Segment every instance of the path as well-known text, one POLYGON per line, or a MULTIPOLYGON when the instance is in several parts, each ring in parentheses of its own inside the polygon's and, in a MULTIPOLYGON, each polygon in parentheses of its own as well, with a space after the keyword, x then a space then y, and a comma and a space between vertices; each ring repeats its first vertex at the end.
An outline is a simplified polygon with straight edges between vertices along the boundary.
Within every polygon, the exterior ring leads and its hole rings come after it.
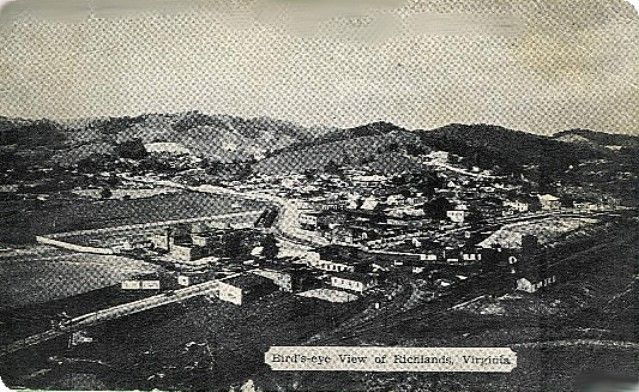
POLYGON ((218 281, 211 281, 177 290, 163 293, 142 299, 93 312, 73 318, 63 323, 60 327, 51 329, 14 342, 6 346, 0 348, 0 357, 7 355, 20 350, 64 335, 71 332, 107 321, 148 310, 154 308, 185 300, 197 296, 210 294, 216 290, 218 286, 218 281))

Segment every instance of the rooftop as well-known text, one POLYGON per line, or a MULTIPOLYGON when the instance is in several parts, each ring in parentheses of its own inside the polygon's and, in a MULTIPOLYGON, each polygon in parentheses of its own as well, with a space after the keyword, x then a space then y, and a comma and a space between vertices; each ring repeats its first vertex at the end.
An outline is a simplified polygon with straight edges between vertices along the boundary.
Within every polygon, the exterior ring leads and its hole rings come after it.
POLYGON ((338 278, 346 279, 354 281, 363 282, 369 282, 375 279, 376 278, 372 276, 364 273, 350 272, 339 272, 341 273, 337 273, 331 274, 331 275, 338 278))
POLYGON ((269 279, 252 273, 247 273, 235 276, 222 280, 222 282, 238 287, 242 289, 246 289, 258 286, 271 285, 272 283, 269 279))

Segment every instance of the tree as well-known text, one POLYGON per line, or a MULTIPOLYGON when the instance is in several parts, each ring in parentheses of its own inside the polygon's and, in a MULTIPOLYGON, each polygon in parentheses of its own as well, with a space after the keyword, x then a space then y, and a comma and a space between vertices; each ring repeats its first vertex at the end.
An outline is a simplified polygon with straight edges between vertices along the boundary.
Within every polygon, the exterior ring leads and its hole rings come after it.
POLYGON ((419 156, 426 153, 426 151, 423 146, 411 143, 407 145, 406 146, 406 153, 412 156, 419 156))
POLYGON ((331 174, 339 174, 340 170, 340 166, 333 160, 329 160, 329 161, 324 167, 325 172, 331 174))
POLYGON ((305 169, 304 172, 304 174, 307 180, 311 181, 314 180, 317 173, 317 169, 305 169))
POLYGON ((122 143, 117 145, 115 149, 117 154, 122 158, 138 160, 145 158, 148 154, 148 153, 141 139, 137 138, 122 143))
POLYGON ((279 247, 275 238, 272 234, 268 234, 262 241, 262 245, 263 249, 262 254, 265 258, 270 259, 275 259, 278 255, 279 251, 279 247))
POLYGON ((224 246, 224 250, 227 257, 235 257, 243 255, 246 253, 246 250, 244 234, 241 232, 233 232, 226 238, 226 242, 224 246))
POLYGON ((451 209, 452 205, 447 199, 443 198, 437 198, 428 203, 424 204, 423 208, 425 213, 429 216, 434 219, 445 219, 447 211, 451 209))
POLYGON ((100 195, 102 199, 108 199, 112 197, 112 191, 108 188, 106 187, 101 190, 100 195))
POLYGON ((77 169, 82 172, 89 173, 94 173, 105 170, 109 166, 113 159, 113 157, 107 154, 94 153, 84 158, 80 159, 77 163, 77 169))

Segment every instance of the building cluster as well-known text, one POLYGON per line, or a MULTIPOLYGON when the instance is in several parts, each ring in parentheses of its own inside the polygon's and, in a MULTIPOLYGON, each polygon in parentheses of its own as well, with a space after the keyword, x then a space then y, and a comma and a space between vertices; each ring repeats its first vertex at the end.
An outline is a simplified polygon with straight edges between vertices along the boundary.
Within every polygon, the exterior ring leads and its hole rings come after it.
POLYGON ((263 236, 260 232, 250 229, 223 229, 200 224, 175 227, 171 227, 153 234, 149 238, 151 249, 164 255, 179 264, 194 267, 203 266, 227 256, 231 252, 248 251, 260 246, 263 236))
MULTIPOLYGON (((238 191, 258 191, 296 202, 300 230, 325 239, 330 245, 309 251, 304 258, 295 263, 278 264, 273 260, 261 260, 237 271, 237 275, 219 279, 218 299, 240 306, 278 290, 288 293, 300 293, 316 289, 342 291, 358 296, 366 294, 385 284, 388 278, 396 275, 409 276, 422 282, 437 296, 491 274, 498 280, 504 277, 518 290, 533 292, 557 281, 557 277, 544 263, 532 262, 538 253, 536 238, 523 238, 521 249, 484 248, 477 245, 492 232, 488 229, 482 229, 515 219, 561 211, 568 208, 572 211, 600 211, 610 207, 605 202, 571 201, 564 196, 526 191, 518 179, 494 176, 477 168, 450 170, 448 154, 433 154, 420 163, 430 165, 427 171, 389 175, 362 168, 344 167, 326 172, 298 173, 277 176, 255 175, 242 182, 234 181, 226 184, 238 191), (449 169, 436 169, 439 164, 449 169)), ((247 249, 261 247, 261 233, 269 230, 277 217, 277 210, 270 210, 260 217, 260 231, 254 227, 238 230, 210 227, 191 227, 187 230, 175 228, 153 234, 150 239, 153 249, 178 262, 193 266, 202 266, 220 258, 238 256, 229 245, 239 235, 247 249)), ((186 286, 197 283, 201 278, 185 275, 178 278, 178 285, 186 286)))

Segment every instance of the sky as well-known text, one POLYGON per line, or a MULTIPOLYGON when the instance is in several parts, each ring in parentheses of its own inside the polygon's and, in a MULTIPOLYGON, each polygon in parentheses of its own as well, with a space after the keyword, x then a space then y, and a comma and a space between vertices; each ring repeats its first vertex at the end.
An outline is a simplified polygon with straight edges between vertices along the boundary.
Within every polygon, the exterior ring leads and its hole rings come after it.
POLYGON ((565 129, 584 128, 614 133, 639 134, 639 16, 630 4, 621 0, 340 0, 234 0, 230 1, 124 0, 20 0, 7 3, 0 12, 0 116, 59 119, 197 110, 212 114, 228 114, 246 117, 267 116, 306 125, 353 126, 375 121, 387 121, 412 129, 430 129, 450 123, 488 123, 540 134, 551 134, 565 129))

